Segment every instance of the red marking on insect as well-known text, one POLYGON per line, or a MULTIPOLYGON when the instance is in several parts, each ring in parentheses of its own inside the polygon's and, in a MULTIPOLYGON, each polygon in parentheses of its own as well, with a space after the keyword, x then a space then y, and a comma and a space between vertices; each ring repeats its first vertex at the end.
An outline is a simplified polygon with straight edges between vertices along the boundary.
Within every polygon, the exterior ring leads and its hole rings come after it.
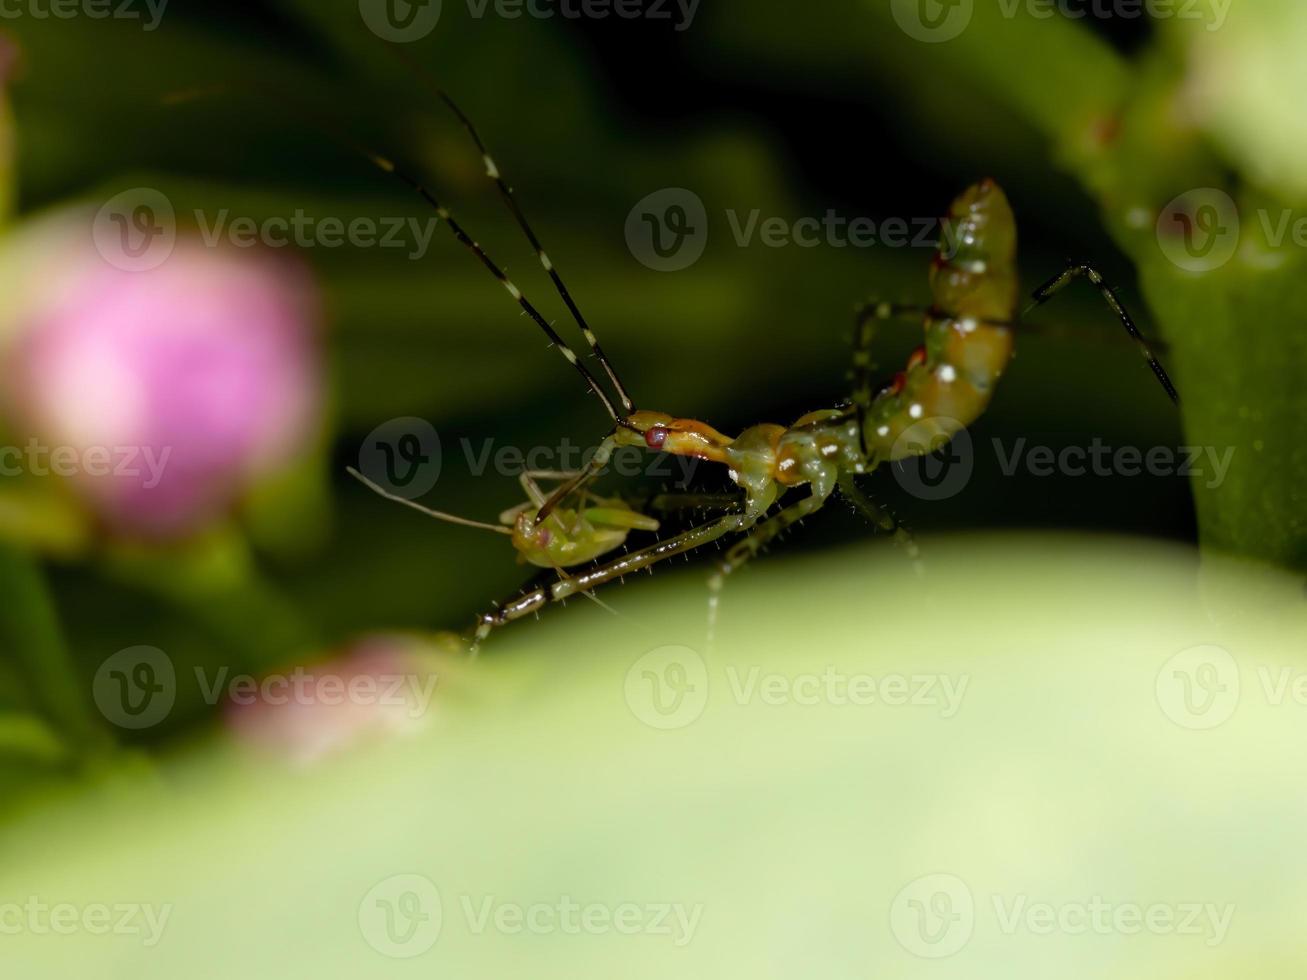
POLYGON ((927 360, 927 352, 924 345, 916 348, 912 353, 908 361, 906 370, 910 371, 925 364, 927 360))
POLYGON ((896 373, 892 381, 884 389, 887 394, 892 396, 901 393, 906 383, 907 377, 905 371, 901 371, 896 373))
POLYGON ((645 441, 647 446, 651 449, 658 450, 662 449, 666 441, 668 434, 668 429, 661 426, 653 426, 645 432, 645 441))

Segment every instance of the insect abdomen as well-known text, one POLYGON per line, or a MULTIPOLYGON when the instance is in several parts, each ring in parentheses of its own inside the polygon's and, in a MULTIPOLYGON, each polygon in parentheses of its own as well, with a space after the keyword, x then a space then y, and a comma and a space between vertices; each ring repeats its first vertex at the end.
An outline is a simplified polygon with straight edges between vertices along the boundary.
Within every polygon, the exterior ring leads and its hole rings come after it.
POLYGON ((1015 263, 1016 231, 1014 217, 1003 191, 990 179, 971 186, 955 200, 946 219, 940 245, 931 267, 932 311, 925 325, 926 343, 889 387, 874 399, 867 417, 865 444, 872 459, 889 460, 928 452, 977 419, 987 406, 994 386, 1012 355, 1012 332, 1009 326, 1015 316, 1019 289, 1015 263))

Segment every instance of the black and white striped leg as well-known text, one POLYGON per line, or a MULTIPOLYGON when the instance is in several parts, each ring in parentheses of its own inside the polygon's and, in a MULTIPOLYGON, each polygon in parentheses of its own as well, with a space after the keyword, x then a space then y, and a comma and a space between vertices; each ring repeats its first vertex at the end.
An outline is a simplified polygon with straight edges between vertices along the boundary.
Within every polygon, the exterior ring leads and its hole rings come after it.
POLYGON ((481 616, 475 627, 471 647, 473 655, 494 629, 536 612, 547 605, 593 589, 678 555, 694 550, 712 542, 727 534, 747 530, 750 525, 747 515, 728 515, 598 566, 525 593, 481 616))
POLYGON ((1179 398, 1178 393, 1169 376, 1153 352, 1119 299, 1114 289, 1097 270, 1087 264, 1070 264, 1067 269, 1042 285, 1034 292, 1031 303, 1023 312, 1022 317, 1045 303, 1067 286, 1083 277, 1097 288, 1108 305, 1116 315, 1129 335, 1137 344, 1142 355, 1171 400, 1178 404, 1179 398))

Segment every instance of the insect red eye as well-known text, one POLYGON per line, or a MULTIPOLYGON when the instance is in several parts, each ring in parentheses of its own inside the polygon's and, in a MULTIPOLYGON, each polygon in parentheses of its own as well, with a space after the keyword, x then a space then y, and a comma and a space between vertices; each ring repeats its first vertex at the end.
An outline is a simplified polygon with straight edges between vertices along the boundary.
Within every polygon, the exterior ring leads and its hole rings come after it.
POLYGON ((659 426, 654 426, 647 430, 645 434, 645 440, 648 447, 655 450, 661 449, 664 445, 669 431, 665 427, 659 426))
POLYGON ((537 534, 537 544, 541 547, 548 547, 552 539, 551 531, 541 528, 537 534))

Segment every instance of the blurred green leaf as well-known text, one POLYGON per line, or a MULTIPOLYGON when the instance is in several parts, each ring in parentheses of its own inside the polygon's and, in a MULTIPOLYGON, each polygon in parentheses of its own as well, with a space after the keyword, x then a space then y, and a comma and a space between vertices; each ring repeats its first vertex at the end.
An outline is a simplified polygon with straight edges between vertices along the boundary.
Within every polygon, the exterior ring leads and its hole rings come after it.
POLYGON ((978 980, 1075 976, 1296 978, 1304 965, 1298 913, 1304 895, 1302 705, 1264 698, 1256 675, 1300 677, 1302 658, 1282 642, 1305 627, 1299 583, 1288 575, 1244 572, 1219 584, 1228 604, 1257 614, 1215 625, 1193 591, 1193 550, 1069 535, 927 541, 928 578, 916 579, 888 543, 760 564, 731 580, 723 595, 721 646, 701 653, 706 592, 701 574, 669 574, 622 592, 619 617, 585 602, 503 631, 479 661, 443 664, 428 723, 306 768, 277 762, 275 743, 257 751, 220 744, 168 753, 165 784, 131 778, 116 802, 89 788, 12 828, 0 874, 0 894, 69 903, 132 902, 170 913, 161 930, 51 937, 29 929, 5 938, 6 965, 27 980, 94 975, 276 978, 505 977, 529 963, 531 977, 940 977, 940 961, 918 957, 894 923, 896 895, 926 874, 956 875, 974 901, 974 924, 947 969, 978 980), (580 905, 674 903, 703 908, 693 936, 596 928, 476 926, 479 908, 552 906, 566 898, 580 905), (1095 902, 1117 907, 1203 903, 1234 910, 1227 932, 1140 927, 1142 916, 1090 929, 1082 917, 1064 930, 1002 923, 1022 898, 1029 905, 1095 902), (1214 707, 1224 723, 1194 731, 1174 657, 1195 645, 1221 644, 1245 687, 1214 707), (441 928, 385 931, 384 912, 406 889, 400 875, 425 877, 441 903, 420 906, 441 928))
POLYGON ((99 740, 100 730, 90 713, 89 691, 79 679, 65 650, 55 608, 40 570, 32 558, 9 545, 0 545, 0 655, 15 664, 19 675, 27 685, 36 710, 40 711, 70 745, 85 748, 99 740))
POLYGON ((69 760, 68 747, 49 725, 33 715, 13 712, 0 711, 0 756, 18 757, 48 764, 58 764, 69 760))

